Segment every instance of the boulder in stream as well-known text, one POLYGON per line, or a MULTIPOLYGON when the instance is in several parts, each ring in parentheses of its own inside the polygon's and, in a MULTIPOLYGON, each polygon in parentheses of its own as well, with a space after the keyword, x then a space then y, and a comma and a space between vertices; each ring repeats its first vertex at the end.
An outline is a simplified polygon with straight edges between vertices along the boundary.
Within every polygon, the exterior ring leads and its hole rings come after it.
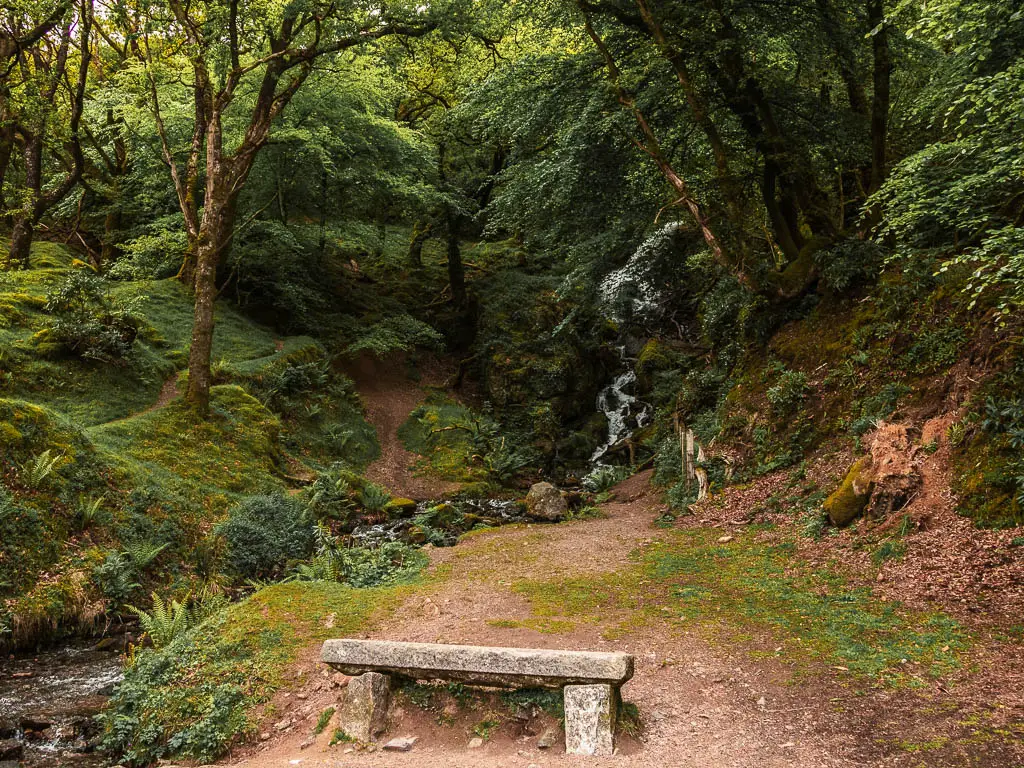
POLYGON ((558 522, 564 518, 569 508, 559 489, 549 482, 539 482, 532 486, 526 498, 527 515, 532 519, 550 522, 558 522))

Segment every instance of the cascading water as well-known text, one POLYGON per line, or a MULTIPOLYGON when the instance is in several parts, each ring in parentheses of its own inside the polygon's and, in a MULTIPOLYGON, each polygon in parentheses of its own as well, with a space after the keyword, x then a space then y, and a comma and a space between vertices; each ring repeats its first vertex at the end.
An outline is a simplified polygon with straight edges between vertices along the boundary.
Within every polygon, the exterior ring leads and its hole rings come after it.
POLYGON ((57 648, 28 656, 17 656, 0 661, 0 748, 22 753, 18 764, 35 768, 65 767, 94 768, 107 764, 106 757, 95 751, 100 728, 94 717, 102 708, 113 687, 122 679, 122 665, 119 649, 123 645, 107 640, 102 651, 86 642, 73 642, 57 648))
POLYGON ((591 456, 591 464, 599 466, 600 459, 622 440, 628 438, 636 428, 641 428, 646 425, 650 417, 651 406, 628 392, 637 382, 636 374, 632 367, 633 360, 626 357, 624 345, 619 350, 621 359, 629 364, 629 368, 614 379, 611 384, 600 391, 596 403, 597 409, 605 415, 608 423, 608 434, 605 443, 598 447, 591 456))
MULTIPOLYGON (((674 222, 666 225, 645 240, 632 255, 624 266, 608 274, 601 283, 599 290, 603 306, 610 317, 620 324, 648 320, 659 312, 662 291, 657 282, 657 269, 661 254, 671 247, 682 227, 674 222)), ((608 422, 608 435, 605 443, 598 447, 591 456, 591 463, 596 469, 602 465, 600 460, 615 446, 632 435, 635 430, 647 425, 653 408, 630 392, 638 381, 633 366, 636 361, 628 356, 624 345, 618 348, 620 358, 626 369, 615 377, 612 382, 599 393, 596 404, 598 410, 605 415, 608 422)))
POLYGON ((490 526, 506 525, 526 520, 521 504, 514 500, 492 499, 464 499, 451 501, 421 501, 407 516, 379 523, 365 523, 355 528, 350 535, 359 546, 376 547, 389 542, 410 541, 411 530, 432 524, 431 512, 448 506, 453 513, 445 528, 439 529, 434 526, 439 537, 433 543, 440 546, 453 546, 457 543, 459 536, 477 525, 490 526))

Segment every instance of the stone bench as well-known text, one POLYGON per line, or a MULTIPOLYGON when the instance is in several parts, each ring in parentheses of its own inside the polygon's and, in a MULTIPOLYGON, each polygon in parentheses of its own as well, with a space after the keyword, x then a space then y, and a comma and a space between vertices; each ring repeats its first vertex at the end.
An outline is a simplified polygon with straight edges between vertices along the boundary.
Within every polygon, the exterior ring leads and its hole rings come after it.
POLYGON ((339 671, 352 677, 339 708, 342 730, 360 741, 370 741, 384 732, 393 676, 422 680, 440 680, 507 688, 542 687, 563 689, 565 709, 566 751, 571 754, 612 755, 620 686, 633 677, 633 656, 621 653, 571 651, 343 639, 325 641, 320 660, 339 671))

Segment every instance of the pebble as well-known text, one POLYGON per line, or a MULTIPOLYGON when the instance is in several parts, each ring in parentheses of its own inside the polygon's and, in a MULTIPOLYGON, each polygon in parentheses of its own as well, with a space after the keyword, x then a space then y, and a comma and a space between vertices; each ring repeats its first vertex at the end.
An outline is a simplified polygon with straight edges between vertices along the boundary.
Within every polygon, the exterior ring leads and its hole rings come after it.
POLYGON ((468 746, 469 749, 477 749, 483 747, 483 739, 479 737, 475 737, 469 741, 468 746))
POLYGON ((392 739, 383 746, 383 750, 394 751, 401 751, 403 752, 410 751, 417 740, 417 737, 413 736, 407 737, 400 737, 392 739))
POLYGON ((262 741, 266 741, 270 739, 271 735, 269 732, 264 732, 260 733, 259 738, 262 741))
POLYGON ((717 542, 721 544, 730 542, 735 538, 730 535, 725 535, 718 538, 717 542))
POLYGON ((548 749, 552 747, 557 743, 558 735, 554 729, 550 728, 543 733, 537 743, 537 747, 540 749, 548 749))

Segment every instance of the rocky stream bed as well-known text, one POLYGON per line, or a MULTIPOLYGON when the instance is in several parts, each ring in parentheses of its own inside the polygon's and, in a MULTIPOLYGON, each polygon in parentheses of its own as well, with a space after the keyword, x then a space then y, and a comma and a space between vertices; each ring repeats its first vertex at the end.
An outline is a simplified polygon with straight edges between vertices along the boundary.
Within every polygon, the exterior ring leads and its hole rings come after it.
POLYGON ((19 763, 30 766, 72 766, 87 768, 106 764, 103 756, 96 752, 99 728, 95 718, 122 677, 121 652, 126 639, 117 637, 98 641, 79 641, 38 653, 18 655, 0 661, 0 766, 15 766, 19 763))

